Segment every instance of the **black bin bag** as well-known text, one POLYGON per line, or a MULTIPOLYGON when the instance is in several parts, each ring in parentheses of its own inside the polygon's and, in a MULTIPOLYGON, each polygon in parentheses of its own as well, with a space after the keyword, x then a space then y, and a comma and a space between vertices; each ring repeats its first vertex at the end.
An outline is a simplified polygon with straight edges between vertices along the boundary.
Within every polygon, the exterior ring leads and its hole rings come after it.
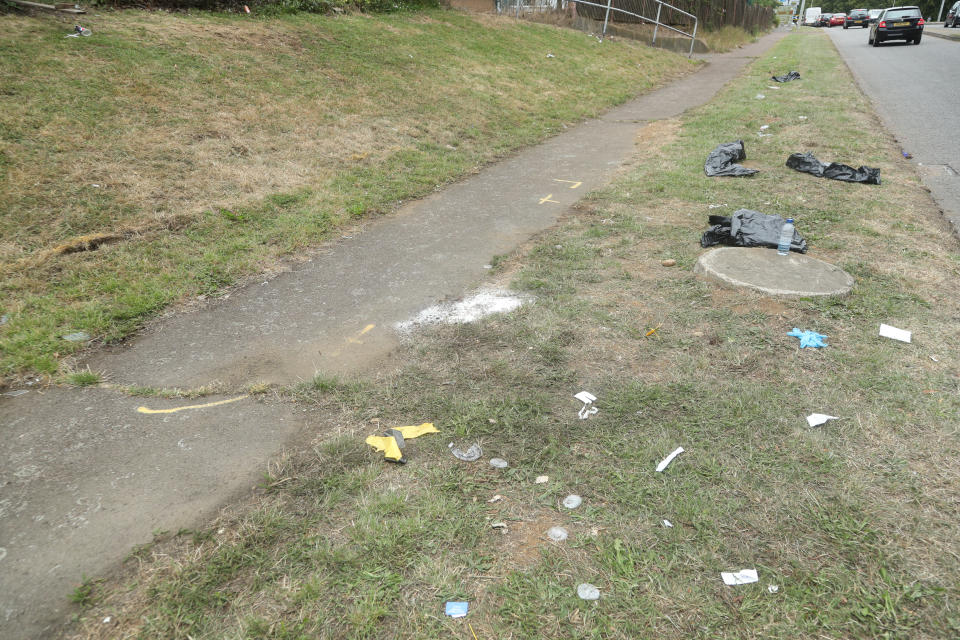
POLYGON ((801 172, 805 172, 820 177, 843 181, 881 185, 880 169, 862 166, 857 169, 841 163, 823 163, 809 152, 803 154, 797 153, 791 154, 786 162, 786 166, 801 172))
POLYGON ((789 73, 784 75, 771 77, 775 82, 782 83, 789 82, 793 80, 800 79, 800 74, 796 71, 790 71, 789 73))
POLYGON ((746 159, 743 140, 721 144, 711 151, 706 160, 704 167, 705 174, 709 177, 720 176, 751 176, 759 171, 755 169, 750 169, 736 163, 746 159))
MULTIPOLYGON (((710 228, 701 237, 701 246, 705 248, 719 244, 742 247, 778 247, 780 233, 785 220, 779 216, 764 214, 755 210, 739 209, 730 217, 711 215, 709 219, 710 228)), ((806 241, 799 235, 795 228, 790 250, 801 253, 806 253, 808 249, 806 241)))

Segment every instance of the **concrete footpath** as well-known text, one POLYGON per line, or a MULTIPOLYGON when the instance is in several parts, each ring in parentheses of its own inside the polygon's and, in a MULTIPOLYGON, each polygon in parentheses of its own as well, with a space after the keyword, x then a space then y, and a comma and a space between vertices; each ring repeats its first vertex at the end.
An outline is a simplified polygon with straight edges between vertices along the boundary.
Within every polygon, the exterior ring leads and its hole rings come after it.
MULTIPOLYGON (((393 326, 442 299, 458 298, 485 281, 487 263, 551 225, 583 195, 607 182, 634 153, 637 132, 649 121, 672 117, 709 101, 718 90, 787 33, 780 30, 732 53, 702 57, 708 63, 693 75, 623 105, 384 218, 369 223, 276 278, 247 286, 197 311, 167 316, 126 345, 93 354, 86 363, 115 383, 185 388, 216 383, 236 390, 255 382, 289 384, 312 378, 317 373, 354 373, 380 362, 399 342, 393 326)), ((135 545, 150 542, 154 531, 196 527, 232 499, 248 491, 265 470, 266 461, 291 438, 316 430, 322 421, 292 404, 234 394, 191 400, 139 398, 106 389, 57 389, 0 396, 0 637, 9 639, 54 637, 75 609, 66 598, 80 580, 110 571, 135 545)))

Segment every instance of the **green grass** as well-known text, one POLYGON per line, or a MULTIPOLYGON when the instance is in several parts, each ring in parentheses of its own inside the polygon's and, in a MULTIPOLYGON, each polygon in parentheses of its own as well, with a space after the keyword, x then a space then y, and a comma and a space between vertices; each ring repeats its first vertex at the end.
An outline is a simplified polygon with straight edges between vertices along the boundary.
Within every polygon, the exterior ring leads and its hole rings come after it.
MULTIPOLYGON (((891 138, 879 138, 867 147, 851 134, 875 117, 822 33, 788 36, 709 104, 664 129, 639 163, 522 251, 498 259, 494 276, 536 296, 536 304, 473 324, 433 328, 420 333, 398 353, 399 370, 359 379, 322 376, 289 392, 288 400, 311 412, 316 441, 273 460, 265 490, 193 535, 165 542, 149 561, 106 587, 102 610, 125 611, 113 633, 145 638, 472 638, 470 629, 442 615, 446 600, 470 601, 469 623, 479 638, 948 638, 960 635, 960 538, 957 534, 958 375, 955 349, 960 267, 956 242, 891 138), (844 266, 858 281, 847 298, 774 300, 750 292, 722 289, 691 274, 711 202, 794 215, 815 256, 844 266), (880 166, 885 184, 878 187, 819 180, 782 167, 788 152, 807 148, 828 159, 880 166), (752 179, 710 179, 702 175, 702 160, 716 143, 746 139, 749 162, 763 171, 752 179), (390 465, 362 442, 385 427, 432 421, 442 432, 408 441, 405 466, 390 465), (800 69, 805 78, 755 101, 773 66, 800 69), (786 334, 794 325, 829 335, 826 350, 801 349, 786 334), (473 464, 456 461, 447 443, 482 443, 484 458, 473 464), (760 583, 727 588, 719 572, 755 567, 760 583), (584 388, 598 396, 598 415, 578 421, 575 394, 584 388), (877 338, 880 321, 915 331, 910 345, 877 338), (580 601, 574 590, 589 581, 602 590, 597 603, 580 601), (804 416, 817 411, 841 417, 816 429, 807 428, 804 416), (656 463, 679 445, 686 450, 662 474, 654 473, 656 463), (557 545, 544 536, 554 524, 568 528, 571 538, 557 545), (572 512, 558 505, 569 492, 583 496, 583 505, 572 512), (486 464, 495 455, 511 462, 504 471, 486 464), (768 122, 774 138, 749 137, 768 122), (490 528, 497 520, 507 523, 506 534, 490 528)), ((78 630, 81 637, 101 637, 96 608, 78 630)))
POLYGON ((0 313, 10 318, 0 329, 0 380, 30 373, 52 374, 81 346, 58 337, 82 329, 99 343, 120 340, 169 304, 197 296, 215 296, 247 275, 275 267, 280 259, 317 245, 357 218, 392 210, 491 161, 694 68, 685 58, 630 42, 599 42, 577 31, 443 10, 375 17, 296 15, 268 18, 218 14, 109 11, 90 16, 91 38, 65 39, 63 23, 44 17, 3 17, 6 36, 0 43, 0 271, 0 313), (96 234, 110 238, 92 244, 83 238, 96 234))

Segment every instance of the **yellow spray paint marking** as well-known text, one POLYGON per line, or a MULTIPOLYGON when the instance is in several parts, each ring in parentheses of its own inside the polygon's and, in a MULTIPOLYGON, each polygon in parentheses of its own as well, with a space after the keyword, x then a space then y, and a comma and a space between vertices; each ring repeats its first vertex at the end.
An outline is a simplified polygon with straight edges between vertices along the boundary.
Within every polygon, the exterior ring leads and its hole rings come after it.
POLYGON ((204 404, 186 406, 168 409, 152 409, 142 406, 137 408, 138 413, 151 414, 167 414, 190 409, 198 409, 222 405, 238 401, 248 397, 246 394, 238 397, 204 404))
POLYGON ((545 197, 539 200, 539 204, 544 204, 545 202, 549 202, 558 203, 558 202, 551 199, 553 193, 549 194, 545 197))
MULTIPOLYGON (((372 330, 376 326, 373 324, 369 324, 356 335, 362 336, 372 330)), ((348 337, 347 342, 354 344, 363 344, 363 342, 353 337, 348 337)))
MULTIPOLYGON (((356 335, 362 336, 372 330, 376 326, 373 324, 369 324, 356 335)), ((347 342, 354 344, 363 344, 363 342, 353 337, 348 337, 347 342)))
POLYGON ((582 185, 582 181, 575 181, 558 179, 554 179, 554 181, 571 184, 570 189, 575 189, 582 185))

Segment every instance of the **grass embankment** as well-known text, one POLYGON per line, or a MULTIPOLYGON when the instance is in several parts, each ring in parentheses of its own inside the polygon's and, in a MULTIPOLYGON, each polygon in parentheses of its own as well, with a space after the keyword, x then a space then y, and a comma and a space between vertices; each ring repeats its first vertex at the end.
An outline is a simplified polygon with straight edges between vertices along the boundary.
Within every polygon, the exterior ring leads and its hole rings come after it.
POLYGON ((601 43, 581 33, 511 20, 439 11, 378 17, 305 15, 259 20, 236 16, 129 12, 96 13, 83 23, 93 31, 91 38, 64 38, 64 24, 53 20, 4 16, 0 55, 0 254, 0 381, 22 373, 56 373, 63 358, 83 346, 60 337, 81 330, 97 341, 118 340, 169 303, 199 295, 213 295, 245 274, 274 269, 277 258, 317 244, 343 222, 396 207, 398 202, 422 195, 490 161, 695 67, 682 57, 629 42, 601 43))
POLYGON ((876 119, 823 33, 790 35, 710 104, 681 119, 645 127, 637 164, 548 233, 497 263, 494 279, 536 295, 536 304, 474 324, 439 328, 417 335, 400 353, 401 369, 347 382, 320 378, 290 397, 315 410, 317 434, 313 448, 274 461, 263 494, 202 529, 140 550, 121 580, 97 588, 80 637, 209 638, 450 638, 709 638, 948 638, 960 634, 960 537, 958 533, 958 331, 960 267, 956 242, 890 136, 861 136, 876 119), (845 267, 858 281, 848 298, 776 300, 703 282, 691 274, 708 214, 739 207, 795 216, 813 255, 845 267), (810 149, 822 158, 882 168, 882 187, 823 180, 783 167, 789 152, 810 149), (428 421, 443 432, 409 441, 407 466, 391 466, 362 442, 385 427, 428 421), (705 178, 702 161, 716 143, 744 138, 750 164, 763 171, 750 179, 705 178), (792 326, 827 334, 828 348, 799 350, 792 326), (581 422, 573 394, 586 388, 598 397, 599 414, 581 422), (485 456, 476 463, 458 462, 446 448, 481 441, 485 456), (756 568, 759 584, 723 586, 720 571, 756 568), (880 322, 914 331, 911 345, 876 337, 880 322), (804 79, 769 90, 769 75, 799 68, 804 79), (443 617, 446 600, 470 601, 466 621, 443 617), (599 602, 578 600, 575 587, 585 581, 600 587, 599 602), (679 445, 686 449, 663 474, 653 472, 658 461, 679 445), (841 419, 808 429, 804 417, 818 411, 841 419), (571 532, 564 543, 549 542, 545 531, 556 524, 571 532), (570 492, 584 496, 584 505, 570 512, 558 503, 570 492), (493 455, 511 462, 503 472, 487 465, 493 455), (767 123, 770 138, 755 135, 767 123))

